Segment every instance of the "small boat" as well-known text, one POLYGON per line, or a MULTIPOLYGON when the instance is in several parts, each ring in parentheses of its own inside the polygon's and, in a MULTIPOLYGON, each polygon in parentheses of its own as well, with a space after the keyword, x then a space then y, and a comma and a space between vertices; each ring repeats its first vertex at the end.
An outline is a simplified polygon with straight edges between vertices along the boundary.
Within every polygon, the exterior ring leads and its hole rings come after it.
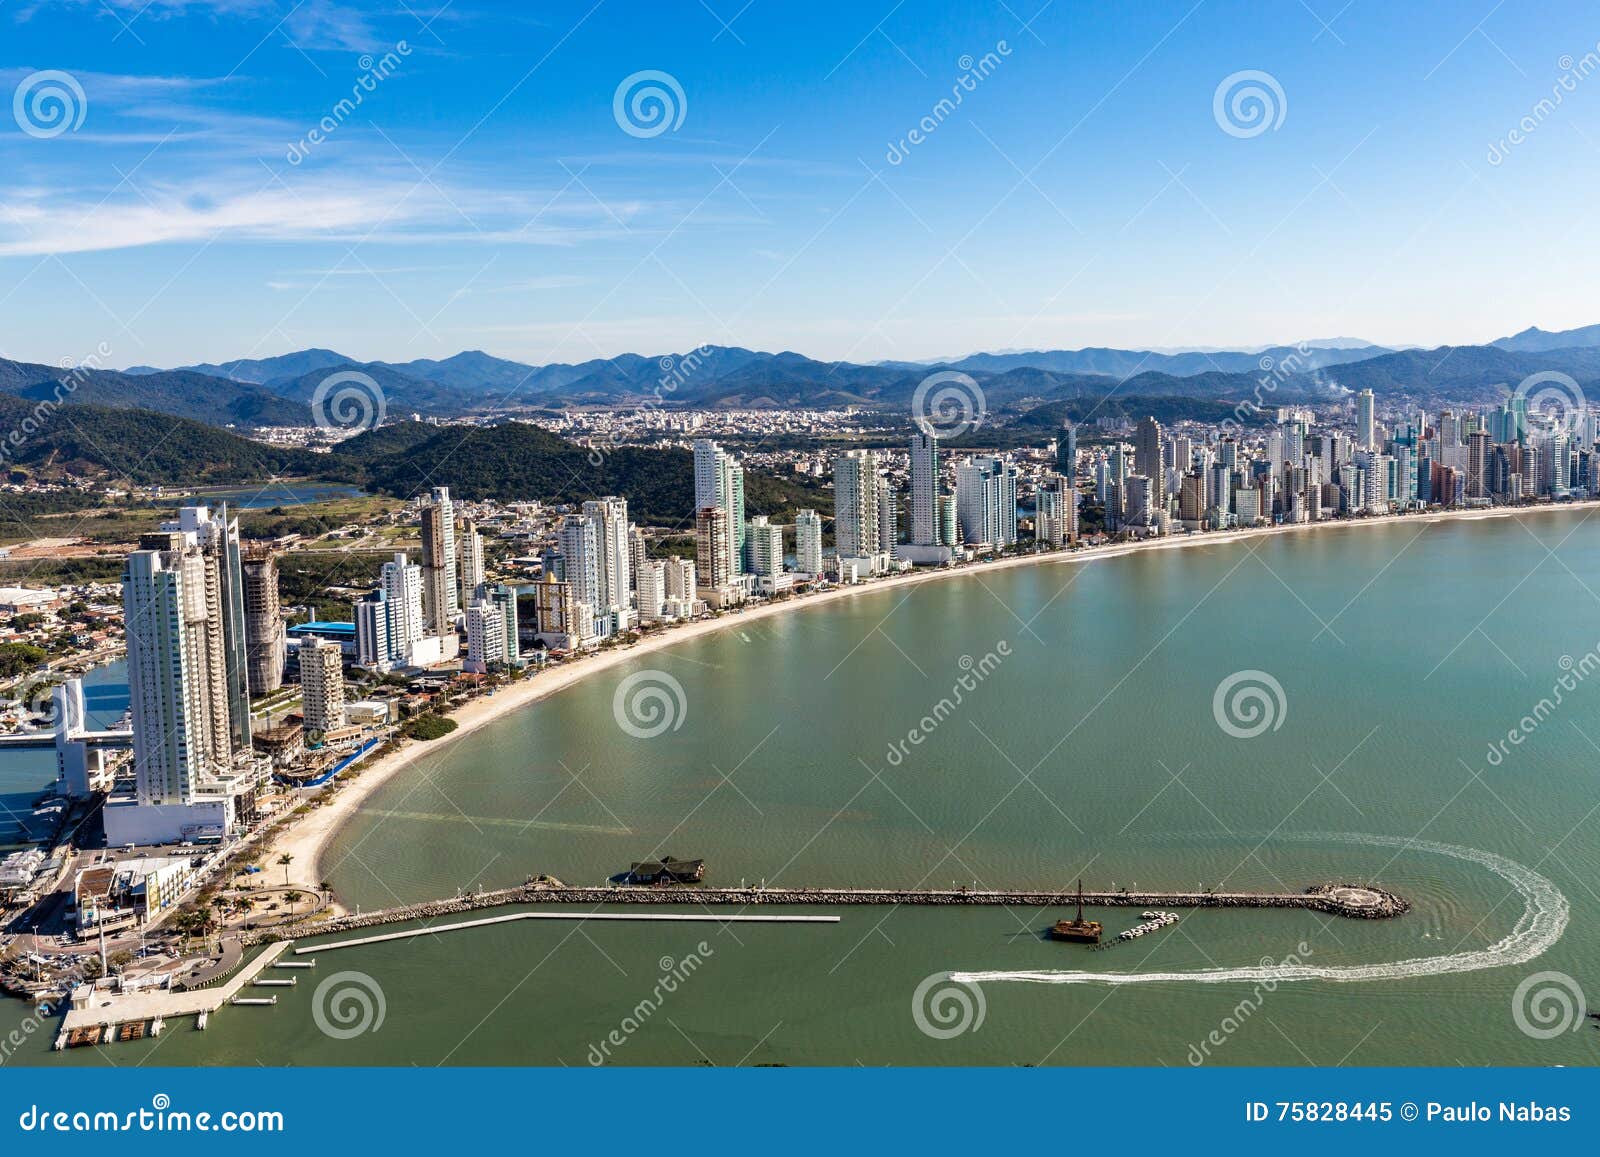
POLYGON ((1050 937, 1055 940, 1077 943, 1095 944, 1099 942, 1103 929, 1101 922, 1085 920, 1083 916, 1083 895, 1081 877, 1078 883, 1077 910, 1075 919, 1057 921, 1050 930, 1050 937))

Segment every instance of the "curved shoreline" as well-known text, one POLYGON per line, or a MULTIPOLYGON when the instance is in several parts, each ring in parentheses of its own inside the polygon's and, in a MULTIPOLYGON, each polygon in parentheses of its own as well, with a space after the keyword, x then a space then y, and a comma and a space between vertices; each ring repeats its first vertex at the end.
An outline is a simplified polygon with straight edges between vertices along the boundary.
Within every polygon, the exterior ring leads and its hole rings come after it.
MULTIPOLYGON (((1084 563, 1150 551, 1233 544, 1258 538, 1338 528, 1350 529, 1415 522, 1425 525, 1447 521, 1469 521, 1557 511, 1593 510, 1600 499, 1556 504, 1404 514, 1179 535, 1075 550, 1060 550, 924 571, 804 595, 669 628, 633 644, 576 658, 468 703, 450 716, 459 726, 450 735, 429 742, 409 741, 404 748, 361 768, 361 776, 275 838, 261 854, 263 863, 274 863, 283 853, 291 854, 290 883, 312 890, 320 888, 328 845, 368 798, 421 756, 440 750, 466 735, 590 677, 643 656, 744 623, 862 595, 887 593, 922 583, 1031 565, 1084 563)), ((345 911, 334 899, 335 912, 345 911)))

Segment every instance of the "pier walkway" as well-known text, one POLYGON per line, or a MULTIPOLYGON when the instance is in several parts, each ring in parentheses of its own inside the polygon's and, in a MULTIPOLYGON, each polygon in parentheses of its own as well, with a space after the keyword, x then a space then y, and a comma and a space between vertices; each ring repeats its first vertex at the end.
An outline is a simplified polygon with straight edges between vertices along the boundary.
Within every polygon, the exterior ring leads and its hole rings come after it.
MULTIPOLYGON (((311 937, 472 912, 509 905, 670 905, 706 909, 758 906, 910 905, 1063 907, 1077 902, 1077 891, 948 889, 944 890, 727 887, 568 886, 547 876, 523 886, 279 927, 255 932, 253 942, 311 937)), ((1403 914, 1410 905, 1401 897, 1372 885, 1339 883, 1319 885, 1304 892, 1235 892, 1083 891, 1085 907, 1184 908, 1293 908, 1355 918, 1387 918, 1403 914)))

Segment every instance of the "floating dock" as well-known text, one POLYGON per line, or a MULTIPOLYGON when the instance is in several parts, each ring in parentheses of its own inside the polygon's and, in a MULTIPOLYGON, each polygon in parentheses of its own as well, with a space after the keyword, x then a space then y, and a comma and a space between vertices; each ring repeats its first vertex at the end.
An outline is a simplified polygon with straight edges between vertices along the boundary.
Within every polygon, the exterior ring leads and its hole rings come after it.
POLYGON ((294 949, 296 953, 309 953, 324 950, 335 950, 525 920, 703 922, 747 924, 751 923, 784 924, 811 923, 839 923, 839 916, 793 915, 740 915, 722 916, 714 914, 644 914, 521 912, 499 916, 426 927, 294 949))
POLYGON ((143 1036, 147 1024, 153 1026, 180 1016, 196 1016, 198 1028, 204 1028, 208 1014, 229 1003, 272 1004, 277 997, 251 1000, 238 995, 290 946, 286 943, 271 944, 253 960, 244 965, 226 983, 210 988, 179 992, 155 990, 121 994, 93 990, 80 1007, 72 1007, 65 1014, 55 1044, 56 1049, 109 1042, 116 1039, 133 1040, 143 1036))

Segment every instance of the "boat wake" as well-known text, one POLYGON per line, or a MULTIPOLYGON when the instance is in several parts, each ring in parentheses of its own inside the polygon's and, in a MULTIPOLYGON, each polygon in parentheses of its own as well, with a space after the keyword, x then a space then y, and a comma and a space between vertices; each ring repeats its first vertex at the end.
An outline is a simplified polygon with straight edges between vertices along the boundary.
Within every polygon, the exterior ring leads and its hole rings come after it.
POLYGON ((1167 982, 1212 983, 1271 981, 1282 982, 1317 980, 1340 982, 1365 982, 1469 972, 1526 963, 1540 956, 1560 939, 1571 915, 1567 899, 1550 880, 1525 866, 1490 852, 1448 844, 1395 837, 1346 833, 1308 833, 1284 838, 1321 842, 1346 842, 1427 852, 1481 865, 1509 883, 1523 897, 1524 909, 1511 932, 1498 942, 1478 950, 1367 965, 1325 966, 1264 962, 1255 966, 1126 973, 1061 970, 953 972, 950 980, 967 983, 1007 982, 1122 985, 1167 982))

